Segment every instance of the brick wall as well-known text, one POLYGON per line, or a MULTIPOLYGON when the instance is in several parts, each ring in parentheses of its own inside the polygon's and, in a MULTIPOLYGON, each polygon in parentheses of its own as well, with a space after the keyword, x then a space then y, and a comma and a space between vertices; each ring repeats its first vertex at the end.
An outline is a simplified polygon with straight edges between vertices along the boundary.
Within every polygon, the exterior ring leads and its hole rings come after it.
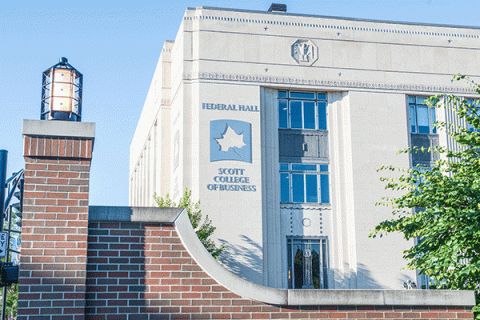
POLYGON ((86 319, 104 320, 109 319, 322 319, 326 318, 345 319, 411 319, 415 318, 430 319, 474 319, 470 307, 408 306, 326 306, 319 305, 299 306, 271 305, 241 297, 220 285, 197 265, 183 245, 173 225, 164 223, 120 222, 115 223, 91 222, 89 226, 87 277, 86 319))
MULTIPOLYGON (((84 319, 86 262, 88 223, 89 176, 93 144, 93 138, 66 137, 62 135, 58 136, 46 136, 24 135, 25 176, 23 217, 22 224, 22 251, 19 278, 19 290, 18 319, 84 319)), ((51 121, 50 126, 56 126, 51 121)))

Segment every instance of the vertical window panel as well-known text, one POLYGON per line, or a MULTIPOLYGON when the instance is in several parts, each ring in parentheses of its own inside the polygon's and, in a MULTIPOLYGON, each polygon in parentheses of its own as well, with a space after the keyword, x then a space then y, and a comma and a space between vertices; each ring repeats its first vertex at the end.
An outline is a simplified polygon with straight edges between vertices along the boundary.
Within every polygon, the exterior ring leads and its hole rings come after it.
POLYGON ((305 186, 304 175, 302 174, 292 174, 292 201, 294 202, 301 203, 305 202, 305 192, 304 190, 305 186))
POLYGON ((312 265, 312 284, 314 289, 323 289, 323 281, 321 281, 320 276, 320 247, 318 243, 312 243, 311 247, 312 265))
POLYGON ((287 101, 285 100, 279 100, 279 128, 288 128, 288 108, 287 101))
POLYGON ((311 101, 305 101, 304 103, 303 101, 304 111, 304 128, 307 129, 315 129, 315 103, 311 101))
POLYGON ((327 123, 326 106, 326 102, 318 102, 318 129, 321 130, 327 130, 327 123))
POLYGON ((419 106, 417 106, 417 114, 418 132, 427 134, 430 133, 429 124, 429 112, 428 107, 423 105, 419 106))
POLYGON ((306 202, 309 203, 318 203, 318 188, 317 175, 306 175, 306 202))
POLYGON ((303 288, 304 268, 304 258, 303 246, 297 244, 293 246, 293 272, 294 282, 295 288, 303 288))
POLYGON ((329 176, 327 175, 320 175, 321 191, 321 203, 330 203, 329 192, 329 176))
POLYGON ((411 131, 412 133, 416 133, 416 112, 415 107, 414 105, 410 105, 410 119, 411 131))
POLYGON ((291 101, 290 104, 290 112, 291 124, 291 128, 300 129, 303 127, 302 124, 302 117, 303 119, 302 112, 302 103, 299 101, 291 101))
POLYGON ((289 175, 288 173, 282 173, 280 174, 281 194, 281 202, 288 203, 286 202, 290 202, 289 196, 290 192, 290 188, 289 175))
POLYGON ((436 117, 435 112, 436 111, 434 107, 430 108, 430 126, 432 129, 432 133, 436 134, 436 127, 434 127, 434 122, 436 121, 436 117))

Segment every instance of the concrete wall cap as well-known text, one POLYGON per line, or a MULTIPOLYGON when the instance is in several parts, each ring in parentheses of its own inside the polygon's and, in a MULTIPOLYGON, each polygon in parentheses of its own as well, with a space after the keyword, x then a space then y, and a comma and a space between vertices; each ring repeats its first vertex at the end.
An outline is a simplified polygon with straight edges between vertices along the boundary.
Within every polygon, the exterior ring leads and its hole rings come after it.
POLYGON ((288 292, 288 305, 374 305, 397 306, 471 306, 475 305, 475 301, 473 291, 435 290, 367 290, 360 289, 350 290, 294 290, 290 289, 288 292))
POLYGON ((63 137, 70 137, 89 138, 94 139, 95 135, 95 123, 87 123, 71 121, 53 120, 31 120, 23 119, 23 125, 22 134, 29 136, 40 136, 63 137))
POLYGON ((89 206, 89 221, 128 222, 148 222, 169 223, 173 223, 178 216, 185 208, 170 208, 148 207, 99 206, 89 206))

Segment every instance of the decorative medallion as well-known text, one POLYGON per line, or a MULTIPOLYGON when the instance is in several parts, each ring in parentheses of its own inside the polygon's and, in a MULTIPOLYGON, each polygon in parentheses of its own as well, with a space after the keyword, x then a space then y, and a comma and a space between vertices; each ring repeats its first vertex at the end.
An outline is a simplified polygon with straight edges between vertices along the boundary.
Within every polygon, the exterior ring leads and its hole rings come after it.
POLYGON ((292 44, 291 49, 291 55, 295 60, 298 64, 303 65, 311 66, 318 58, 318 49, 316 45, 310 40, 299 39, 292 44))

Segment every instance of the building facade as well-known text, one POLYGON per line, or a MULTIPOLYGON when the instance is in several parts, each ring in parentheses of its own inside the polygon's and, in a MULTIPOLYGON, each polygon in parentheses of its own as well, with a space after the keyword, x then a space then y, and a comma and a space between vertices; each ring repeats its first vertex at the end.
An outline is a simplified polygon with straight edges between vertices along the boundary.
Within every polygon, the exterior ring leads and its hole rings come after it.
POLYGON ((398 235, 372 239, 367 237, 376 224, 392 216, 389 208, 374 205, 384 196, 394 196, 378 178, 388 173, 376 171, 384 164, 408 168, 417 164, 432 165, 436 154, 398 155, 396 151, 412 146, 431 146, 448 143, 445 133, 435 131, 432 122, 450 117, 450 112, 428 107, 423 100, 436 93, 447 92, 475 98, 474 91, 461 83, 451 82, 456 72, 478 78, 480 57, 480 30, 476 28, 375 21, 281 13, 200 7, 187 9, 175 40, 165 42, 131 146, 130 157, 130 206, 154 206, 153 193, 179 200, 185 188, 192 190, 195 199, 200 199, 203 214, 209 216, 217 228, 214 238, 227 246, 221 260, 230 270, 255 283, 278 288, 349 289, 401 288, 409 280, 422 282, 413 270, 401 270, 406 264, 401 251, 414 244, 398 235))

